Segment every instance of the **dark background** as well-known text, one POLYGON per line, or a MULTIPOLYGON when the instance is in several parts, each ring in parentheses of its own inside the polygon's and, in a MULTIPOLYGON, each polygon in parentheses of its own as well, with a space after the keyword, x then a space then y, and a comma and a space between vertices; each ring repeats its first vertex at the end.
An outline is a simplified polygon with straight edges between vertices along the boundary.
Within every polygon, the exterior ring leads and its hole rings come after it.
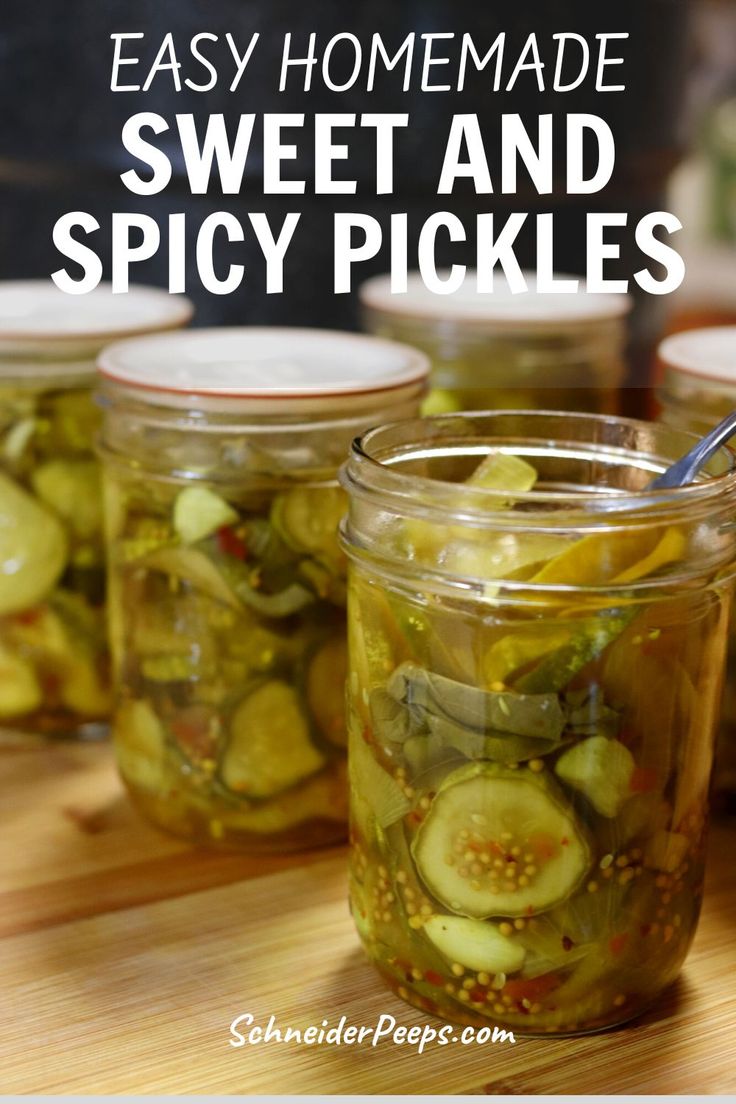
MULTIPOLYGON (((29 0, 3 0, 0 22, 0 279, 46 276, 61 264, 51 241, 52 225, 65 210, 89 210, 102 224, 93 241, 108 266, 110 213, 115 210, 146 211, 162 221, 162 253, 132 269, 133 280, 166 285, 165 215, 186 210, 190 224, 187 291, 197 303, 199 324, 251 322, 350 326, 355 323, 353 296, 332 296, 332 214, 340 205, 388 220, 391 211, 407 211, 414 234, 431 211, 450 208, 467 221, 471 246, 446 248, 442 261, 473 261, 472 215, 492 208, 499 221, 512 209, 555 211, 557 269, 578 272, 584 269, 583 210, 629 211, 631 227, 646 212, 662 208, 665 181, 680 152, 682 100, 689 57, 687 0, 485 0, 357 0, 321 0, 312 4, 290 0, 29 0), (249 160, 251 174, 240 196, 191 197, 180 170, 162 196, 143 198, 130 194, 118 178, 130 164, 119 137, 124 120, 139 110, 157 111, 173 123, 175 112, 194 112, 200 119, 219 111, 236 121, 240 112, 409 111, 411 129, 398 132, 395 196, 372 197, 373 142, 355 131, 347 173, 360 179, 357 197, 319 197, 301 196, 263 198, 257 160, 249 160), (381 32, 391 54, 410 30, 471 32, 482 57, 499 31, 507 31, 508 73, 529 31, 536 30, 552 80, 551 35, 570 30, 593 37, 596 32, 629 30, 631 39, 610 45, 627 58, 626 64, 608 70, 608 81, 627 84, 626 93, 591 94, 592 80, 571 94, 538 93, 533 75, 523 75, 511 94, 490 92, 490 69, 469 81, 465 93, 402 93, 399 73, 387 74, 374 92, 329 93, 316 74, 308 97, 294 83, 281 95, 277 89, 284 32, 305 44, 312 29, 323 46, 334 33, 351 30, 368 47, 372 32, 381 32), (517 197, 435 196, 450 116, 460 111, 479 111, 492 155, 501 112, 518 111, 531 119, 543 112, 591 111, 608 119, 618 143, 615 178, 600 196, 569 198, 560 179, 552 198, 522 188, 517 197), (194 232, 208 213, 225 208, 244 220, 249 210, 265 211, 280 223, 287 209, 304 212, 286 263, 284 295, 265 295, 262 258, 252 233, 246 243, 229 247, 233 260, 246 265, 246 280, 237 293, 226 297, 207 294, 198 283, 193 254, 194 232), (124 52, 142 57, 140 69, 120 70, 134 82, 147 71, 166 31, 173 31, 185 78, 189 38, 205 29, 223 37, 228 30, 242 47, 255 30, 262 35, 239 90, 228 93, 228 64, 217 87, 209 93, 173 92, 169 74, 157 76, 149 93, 111 93, 112 31, 144 31, 146 39, 127 43, 124 52)), ((619 272, 629 276, 641 263, 629 230, 619 272)), ((637 332, 644 337, 656 328, 652 298, 637 314, 637 332)), ((298 174, 310 178, 308 131, 306 127, 298 174)), ((202 44, 209 57, 231 58, 226 42, 202 44)), ((361 278, 389 267, 386 254, 360 269, 361 278)), ((533 264, 533 238, 525 239, 520 260, 533 264)), ((206 79, 198 66, 191 78, 206 79)))

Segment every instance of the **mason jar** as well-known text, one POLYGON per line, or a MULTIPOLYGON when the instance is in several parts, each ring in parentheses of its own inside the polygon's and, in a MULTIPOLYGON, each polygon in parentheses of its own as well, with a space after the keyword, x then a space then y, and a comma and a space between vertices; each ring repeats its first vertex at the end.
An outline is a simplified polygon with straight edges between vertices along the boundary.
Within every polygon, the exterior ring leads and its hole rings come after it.
POLYGON ((134 287, 125 295, 114 295, 106 284, 83 296, 66 296, 49 281, 0 282, 0 724, 6 729, 46 735, 94 737, 104 733, 111 704, 104 623, 104 571, 101 492, 93 444, 99 418, 91 397, 95 374, 95 358, 106 341, 119 337, 182 326, 188 321, 192 308, 188 300, 152 288, 134 287))
POLYGON ((733 454, 724 449, 698 483, 673 491, 647 491, 647 483, 693 443, 690 435, 644 422, 582 414, 501 412, 437 417, 372 430, 355 443, 341 479, 351 501, 342 539, 350 560, 348 713, 351 804, 351 897, 353 916, 368 955, 396 994, 425 1011, 459 1022, 535 1034, 588 1032, 626 1021, 644 1009, 676 977, 692 940, 700 906, 713 738, 724 662, 736 549, 733 525, 736 485, 733 454))
MULTIPOLYGON (((736 409, 736 326, 718 326, 687 331, 670 336, 660 345, 659 358, 664 372, 657 393, 660 420, 667 424, 704 435, 724 417, 736 409)), ((732 630, 729 651, 713 782, 714 794, 720 807, 732 811, 736 810, 736 641, 732 630)))
POLYGON ((347 807, 345 771, 345 565, 336 532, 346 504, 335 475, 356 433, 388 418, 416 415, 429 369, 421 353, 380 339, 328 331, 267 328, 228 328, 120 343, 107 349, 100 359, 104 420, 101 449, 105 468, 110 630, 118 693, 114 738, 121 775, 137 806, 157 825, 187 839, 216 846, 282 850, 330 843, 345 836, 347 807))
POLYGON ((476 274, 470 271, 461 290, 447 295, 428 292, 418 271, 409 275, 406 293, 392 294, 390 276, 372 277, 358 289, 363 330, 410 344, 426 352, 432 364, 432 389, 423 410, 426 414, 470 410, 515 409, 556 409, 610 413, 618 411, 618 393, 625 375, 626 317, 632 303, 627 295, 542 293, 536 290, 536 278, 525 272, 528 292, 514 295, 503 282, 491 294, 474 291, 476 274))

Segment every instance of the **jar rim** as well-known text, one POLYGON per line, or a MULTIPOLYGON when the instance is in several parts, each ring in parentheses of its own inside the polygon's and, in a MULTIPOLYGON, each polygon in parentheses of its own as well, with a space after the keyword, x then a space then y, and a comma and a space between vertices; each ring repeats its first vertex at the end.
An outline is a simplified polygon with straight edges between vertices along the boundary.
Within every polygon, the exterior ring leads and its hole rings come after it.
MULTIPOLYGON (((548 432, 536 437, 518 432, 508 438, 478 435, 472 450, 479 462, 493 451, 529 455, 520 445, 536 445, 540 452, 555 453, 555 449, 588 447, 592 452, 603 450, 610 460, 637 466, 654 478, 698 440, 698 435, 661 424, 605 415, 554 411, 501 410, 459 413, 379 426, 355 439, 341 475, 343 484, 350 493, 378 496, 410 513, 429 520, 434 516, 489 528, 502 523, 504 528, 601 528, 623 524, 646 526, 655 519, 661 524, 664 515, 698 508, 708 510, 725 496, 736 498, 736 452, 725 445, 714 458, 724 469, 681 488, 622 490, 611 488, 604 494, 598 489, 518 491, 462 485, 462 506, 457 506, 459 483, 400 471, 386 460, 385 439, 393 434, 404 438, 400 449, 395 445, 392 461, 406 460, 418 450, 427 455, 427 442, 463 441, 459 429, 478 423, 485 428, 511 426, 516 418, 526 426, 556 423, 569 429, 556 440, 548 432), (671 457, 605 441, 613 426, 632 437, 638 432, 648 436, 650 440, 677 437, 683 451, 671 457), (506 495, 519 505, 530 505, 537 510, 511 511, 492 506, 506 495), (588 438, 570 432, 571 426, 579 432, 587 425, 593 431, 588 438), (381 438, 385 450, 381 457, 381 438)), ((469 455, 469 450, 458 447, 458 454, 469 455)))
POLYGON ((107 341, 126 335, 147 334, 158 330, 184 325, 193 316, 194 304, 184 295, 170 293, 161 288, 148 285, 131 284, 126 292, 114 292, 111 284, 102 282, 94 289, 81 295, 64 293, 50 280, 2 280, 0 284, 0 349, 4 343, 73 342, 83 339, 107 341))
POLYGON ((658 355, 668 371, 674 374, 694 378, 713 386, 718 384, 736 386, 736 324, 692 329, 670 335, 659 344, 658 355))
POLYGON ((320 412, 333 408, 360 407, 385 394, 393 399, 402 393, 425 389, 430 367, 428 356, 412 347, 365 334, 314 328, 245 326, 198 329, 172 334, 159 334, 106 346, 97 361, 101 377, 145 404, 175 408, 187 407, 215 413, 275 414, 320 412))
MULTIPOLYGON (((406 319, 494 331, 531 329, 560 332, 624 318, 632 310, 633 300, 629 295, 621 293, 592 293, 582 287, 575 293, 539 292, 534 273, 523 272, 528 291, 513 294, 506 283, 492 292, 479 292, 463 285, 458 291, 447 294, 436 293, 427 289, 419 272, 412 272, 407 275, 407 292, 392 292, 390 275, 382 274, 370 278, 359 286, 358 295, 361 306, 367 309, 406 319)), ((474 281, 477 270, 467 269, 465 280, 474 281)), ((577 277, 556 273, 554 279, 578 279, 577 277)), ((441 279, 448 277, 449 269, 437 272, 441 279)))

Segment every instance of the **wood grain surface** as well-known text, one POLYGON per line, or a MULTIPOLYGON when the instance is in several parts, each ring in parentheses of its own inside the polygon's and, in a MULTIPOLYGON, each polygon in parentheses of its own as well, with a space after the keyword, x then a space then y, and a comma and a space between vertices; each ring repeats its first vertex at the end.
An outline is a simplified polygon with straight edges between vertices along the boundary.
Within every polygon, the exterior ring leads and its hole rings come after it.
POLYGON ((149 829, 129 806, 116 779, 108 746, 99 745, 16 746, 0 748, 0 825, 3 859, 0 881, 0 1091, 7 1093, 307 1093, 665 1093, 734 1093, 736 1088, 732 1035, 736 1022, 735 824, 719 824, 712 833, 709 891, 697 939, 682 978, 645 1017, 623 1029, 578 1039, 520 1040, 515 1044, 429 1046, 424 1053, 383 1040, 376 1048, 272 1043, 233 1049, 229 1044, 229 1023, 246 1011, 263 1027, 272 1013, 282 1028, 337 1023, 343 1013, 351 1024, 372 1026, 384 1012, 406 1027, 431 1021, 390 995, 362 957, 347 910, 343 852, 339 850, 269 860, 194 851, 149 829))

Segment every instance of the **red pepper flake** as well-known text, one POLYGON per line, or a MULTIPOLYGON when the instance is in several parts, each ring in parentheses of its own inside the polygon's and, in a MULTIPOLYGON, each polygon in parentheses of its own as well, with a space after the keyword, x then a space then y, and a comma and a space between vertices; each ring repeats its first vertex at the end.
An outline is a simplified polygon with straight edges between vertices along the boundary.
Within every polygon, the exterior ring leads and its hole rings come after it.
POLYGON ((658 778, 657 771, 652 768, 644 768, 638 767, 633 770, 629 784, 629 788, 632 793, 649 793, 653 791, 657 788, 658 778))
POLYGON ((443 985, 444 981, 443 976, 432 970, 428 970, 425 974, 426 981, 433 985, 438 986, 443 985))
POLYGON ((486 999, 488 994, 486 989, 477 987, 470 990, 470 997, 473 1002, 483 1003, 486 999))
POLYGON ((628 941, 629 937, 629 933, 619 933, 621 934, 614 935, 609 942, 609 949, 612 955, 616 956, 620 954, 628 941))
POLYGON ((640 933, 643 938, 649 935, 651 931, 651 924, 645 923, 640 926, 640 933))
POLYGON ((571 950, 574 945, 573 939, 566 935, 562 937, 562 945, 563 949, 567 952, 571 950))
POLYGON ((503 993, 515 1001, 520 1002, 525 999, 533 1003, 542 999, 559 986, 561 980, 558 974, 547 974, 531 979, 518 979, 507 981, 503 993))
POLYGON ((39 609, 32 609, 18 613, 13 619, 16 623, 29 626, 37 623, 42 618, 42 611, 39 609))
POLYGON ((562 847, 563 846, 569 846, 569 842, 570 842, 568 837, 563 837, 560 842, 562 847))
POLYGON ((220 551, 224 554, 232 556, 242 561, 247 558, 247 547, 245 543, 230 526, 223 526, 217 532, 217 540, 220 551))

